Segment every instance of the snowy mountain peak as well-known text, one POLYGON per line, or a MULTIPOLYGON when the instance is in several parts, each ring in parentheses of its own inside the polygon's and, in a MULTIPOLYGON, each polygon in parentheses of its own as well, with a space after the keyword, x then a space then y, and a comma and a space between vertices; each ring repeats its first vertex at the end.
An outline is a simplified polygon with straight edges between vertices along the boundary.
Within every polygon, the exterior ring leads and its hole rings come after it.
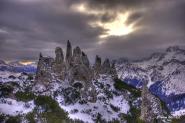
POLYGON ((151 55, 151 57, 142 60, 136 61, 132 61, 128 63, 122 62, 124 63, 117 62, 116 66, 118 74, 120 78, 120 79, 129 84, 138 88, 142 88, 141 87, 146 80, 148 83, 148 87, 151 92, 152 93, 157 96, 167 104, 170 111, 173 112, 178 111, 181 109, 185 109, 185 97, 181 95, 185 95, 185 50, 176 46, 173 47, 169 47, 166 51, 167 52, 159 53, 155 53, 151 55))

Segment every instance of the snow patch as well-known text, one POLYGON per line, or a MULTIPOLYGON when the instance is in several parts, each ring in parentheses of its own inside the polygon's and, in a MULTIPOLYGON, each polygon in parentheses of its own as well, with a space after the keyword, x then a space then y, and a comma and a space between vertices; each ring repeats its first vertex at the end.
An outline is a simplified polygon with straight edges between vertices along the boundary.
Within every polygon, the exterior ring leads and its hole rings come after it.
POLYGON ((34 108, 35 107, 34 102, 33 100, 25 103, 26 102, 18 101, 17 101, 13 99, 7 98, 3 98, 5 99, 1 99, 0 102, 0 112, 4 114, 9 115, 15 116, 21 114, 27 114, 27 113, 32 111, 34 108))

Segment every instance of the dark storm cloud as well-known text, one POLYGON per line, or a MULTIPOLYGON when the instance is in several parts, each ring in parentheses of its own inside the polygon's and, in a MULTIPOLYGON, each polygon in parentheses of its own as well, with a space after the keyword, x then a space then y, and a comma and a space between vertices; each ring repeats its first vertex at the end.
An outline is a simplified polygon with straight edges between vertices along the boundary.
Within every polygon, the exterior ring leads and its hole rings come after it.
MULTIPOLYGON (((0 54, 2 58, 21 58, 28 57, 33 58, 37 57, 39 52, 46 52, 46 54, 50 53, 57 45, 65 47, 64 46, 69 38, 73 43, 76 45, 79 44, 87 48, 91 45, 92 47, 95 42, 97 37, 104 30, 101 28, 95 28, 91 27, 86 23, 90 20, 92 21, 96 17, 83 16, 79 13, 71 12, 69 10, 62 8, 57 8, 57 5, 55 3, 49 8, 50 1, 46 2, 47 3, 41 2, 37 2, 30 4, 19 1, 15 2, 16 1, 7 0, 9 1, 0 1, 4 4, 0 4, 4 8, 1 12, 0 19, 0 29, 7 30, 7 35, 0 33, 1 39, 0 45, 1 49, 0 54)), ((63 1, 67 3, 61 3, 64 4, 69 4, 69 1, 63 1)))
POLYGON ((185 45, 185 12, 185 4, 184 0, 169 1, 157 0, 74 0, 2 0, 0 2, 0 58, 5 59, 36 59, 40 51, 48 55, 53 55, 54 48, 57 46, 65 47, 67 39, 71 40, 72 44, 81 46, 91 57, 97 54, 99 54, 105 57, 115 58, 124 56, 132 58, 148 55, 145 52, 150 53, 156 50, 160 50, 171 45, 185 45), (137 27, 140 28, 128 36, 111 36, 106 38, 103 44, 99 45, 98 42, 103 39, 99 39, 99 35, 106 33, 106 29, 102 27, 93 27, 89 25, 89 22, 101 21, 102 23, 113 22, 120 13, 126 11, 133 11, 126 23, 129 24, 137 21, 137 27), (71 9, 72 6, 81 3, 85 3, 88 7, 89 10, 95 10, 104 12, 100 15, 91 15, 77 12, 71 9))
MULTIPOLYGON (((123 1, 119 1, 119 0, 115 3, 112 2, 114 1, 103 0, 97 1, 99 0, 95 1, 100 4, 99 6, 109 9, 113 9, 114 10, 115 6, 118 6, 118 8, 122 6, 124 8, 126 5, 127 9, 135 10, 129 18, 127 23, 131 23, 137 20, 141 20, 136 24, 141 27, 141 28, 134 33, 126 36, 111 36, 108 38, 106 40, 96 52, 102 53, 101 54, 101 55, 106 57, 113 56, 114 58, 121 57, 119 56, 127 57, 135 59, 136 58, 145 57, 153 52, 156 52, 161 51, 166 48, 174 45, 185 46, 185 12, 184 14, 185 8, 185 1, 183 0, 171 1, 148 1, 148 2, 143 0, 139 3, 135 1, 123 1), (138 11, 140 10, 145 10, 143 11, 138 11)), ((91 7, 93 7, 97 8, 98 7, 94 5, 91 7)))
POLYGON ((134 9, 140 7, 146 6, 147 5, 151 5, 156 2, 160 0, 91 0, 86 2, 90 3, 89 4, 89 7, 100 9, 104 9, 104 8, 108 9, 112 9, 114 10, 119 8, 120 9, 134 9))

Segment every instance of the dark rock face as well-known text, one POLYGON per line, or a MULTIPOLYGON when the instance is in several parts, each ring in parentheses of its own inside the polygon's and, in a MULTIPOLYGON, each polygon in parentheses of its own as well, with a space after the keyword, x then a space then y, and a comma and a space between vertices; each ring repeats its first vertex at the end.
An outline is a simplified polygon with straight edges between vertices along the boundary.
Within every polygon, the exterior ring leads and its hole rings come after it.
POLYGON ((54 59, 52 58, 47 57, 43 57, 41 53, 39 59, 39 60, 37 68, 36 77, 36 81, 40 83, 46 84, 52 81, 52 77, 51 73, 53 72, 52 67, 54 63, 54 59))
POLYGON ((66 55, 65 61, 64 58, 63 52, 62 48, 58 47, 54 50, 56 55, 55 59, 47 57, 43 57, 41 53, 40 56, 37 69, 36 77, 35 81, 41 83, 45 85, 49 84, 54 79, 64 80, 68 80, 69 84, 73 86, 77 87, 78 91, 81 93, 82 97, 90 101, 96 101, 96 93, 94 85, 92 83, 93 79, 94 79, 98 78, 99 74, 115 74, 115 71, 111 67, 109 59, 106 59, 102 66, 101 63, 101 58, 98 56, 96 56, 96 59, 94 67, 90 67, 90 63, 87 55, 77 46, 77 47, 73 49, 73 54, 72 51, 72 47, 70 42, 68 40, 67 44, 66 55))
POLYGON ((90 65, 90 64, 89 60, 87 56, 83 51, 82 54, 82 62, 85 66, 89 67, 90 65))
POLYGON ((118 78, 118 75, 116 70, 115 63, 112 63, 110 73, 114 79, 118 78))
POLYGON ((72 47, 70 42, 69 41, 68 39, 67 44, 66 57, 66 64, 69 65, 71 64, 72 54, 72 47))
POLYGON ((95 61, 95 67, 96 67, 100 68, 101 66, 101 59, 97 54, 95 61))
POLYGON ((90 77, 89 73, 90 75, 89 70, 87 67, 81 65, 77 65, 71 68, 71 77, 73 80, 82 81, 87 81, 90 79, 89 75, 90 77))
POLYGON ((64 62, 64 57, 62 48, 58 47, 55 49, 56 58, 55 56, 55 62, 58 64, 60 64, 64 62))
POLYGON ((108 73, 108 75, 111 71, 111 68, 109 59, 105 59, 104 63, 103 63, 101 72, 104 74, 104 73, 108 73))
POLYGON ((55 74, 56 72, 56 75, 59 79, 64 80, 65 78, 65 73, 66 67, 64 62, 64 58, 63 51, 60 47, 57 47, 55 50, 56 57, 55 58, 55 62, 53 66, 53 70, 55 74))
POLYGON ((144 122, 149 123, 153 123, 157 118, 157 117, 162 115, 162 108, 160 104, 160 100, 158 98, 151 94, 147 87, 147 83, 145 82, 143 86, 142 93, 142 98, 141 113, 141 118, 144 122))
POLYGON ((75 47, 77 48, 74 48, 73 52, 72 63, 73 65, 82 64, 82 60, 81 57, 82 53, 80 48, 79 47, 75 47))
POLYGON ((101 66, 102 68, 101 63, 101 58, 97 55, 96 55, 94 69, 94 77, 97 78, 98 78, 99 75, 101 71, 101 66))

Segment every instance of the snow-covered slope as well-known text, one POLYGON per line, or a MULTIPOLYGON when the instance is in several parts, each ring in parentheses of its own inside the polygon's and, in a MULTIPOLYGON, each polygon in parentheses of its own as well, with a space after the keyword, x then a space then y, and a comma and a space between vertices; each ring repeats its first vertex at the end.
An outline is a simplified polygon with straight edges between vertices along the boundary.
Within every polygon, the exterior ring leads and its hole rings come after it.
POLYGON ((135 87, 139 88, 143 85, 141 84, 145 81, 148 82, 148 86, 151 92, 156 95, 160 97, 163 101, 165 101, 168 107, 173 114, 176 114, 173 112, 183 109, 185 109, 185 60, 185 50, 181 49, 178 47, 169 47, 165 52, 161 53, 155 53, 148 58, 136 61, 127 61, 123 60, 123 62, 118 61, 116 65, 118 74, 120 78, 121 79, 125 82, 135 86, 135 87))
MULTIPOLYGON (((34 85, 33 81, 29 80, 27 75, 22 75, 20 74, 16 76, 19 78, 19 81, 13 81, 2 83, 0 84, 9 86, 8 85, 12 86, 12 84, 17 83, 17 86, 13 87, 13 94, 10 94, 7 98, 4 94, 0 101, 0 107, 1 113, 5 114, 6 115, 14 116, 26 114, 33 111, 36 106, 35 105, 33 100, 27 102, 17 101, 17 100, 14 95, 15 94, 19 91, 26 92, 28 92, 28 88, 29 88, 29 92, 33 93, 35 95, 43 95, 50 96, 59 103, 59 106, 68 113, 69 118, 73 119, 74 120, 78 119, 79 120, 90 123, 94 123, 97 118, 97 117, 101 117, 102 120, 107 121, 112 121, 117 120, 125 123, 125 119, 122 118, 121 115, 122 114, 128 115, 130 111, 130 106, 129 102, 130 100, 129 98, 131 94, 127 91, 124 92, 116 90, 114 86, 114 81, 110 75, 100 75, 100 78, 95 81, 94 79, 93 83, 96 89, 97 93, 97 98, 96 102, 89 102, 79 96, 79 92, 75 89, 66 81, 61 81, 55 80, 46 87, 42 85, 38 84, 34 85), (20 75, 23 78, 25 79, 20 79, 20 75)), ((8 77, 10 73, 8 75, 4 75, 4 77, 8 77)))
POLYGON ((21 101, 17 101, 13 99, 9 98, 1 98, 0 101, 0 109, 1 113, 5 114, 6 115, 16 116, 17 115, 25 114, 32 111, 33 110, 35 106, 34 107, 34 102, 32 101, 26 102, 26 103, 21 101))
POLYGON ((67 83, 69 82, 64 81, 59 84, 58 83, 57 81, 52 83, 49 85, 50 89, 47 88, 45 92, 45 89, 36 88, 35 87, 33 91, 38 92, 38 89, 39 90, 43 90, 43 93, 39 92, 45 95, 49 95, 55 92, 55 96, 53 98, 59 103, 60 107, 69 113, 69 117, 72 119, 77 119, 90 123, 94 123, 94 122, 99 114, 101 114, 101 118, 105 120, 106 121, 111 121, 116 120, 123 121, 125 120, 120 117, 122 113, 124 114, 128 114, 130 109, 130 106, 128 100, 128 94, 123 92, 119 92, 115 93, 114 82, 114 81, 111 76, 105 75, 101 75, 99 79, 98 80, 93 82, 94 86, 96 87, 97 95, 97 101, 95 102, 89 102, 77 96, 79 94, 68 84, 67 83))

